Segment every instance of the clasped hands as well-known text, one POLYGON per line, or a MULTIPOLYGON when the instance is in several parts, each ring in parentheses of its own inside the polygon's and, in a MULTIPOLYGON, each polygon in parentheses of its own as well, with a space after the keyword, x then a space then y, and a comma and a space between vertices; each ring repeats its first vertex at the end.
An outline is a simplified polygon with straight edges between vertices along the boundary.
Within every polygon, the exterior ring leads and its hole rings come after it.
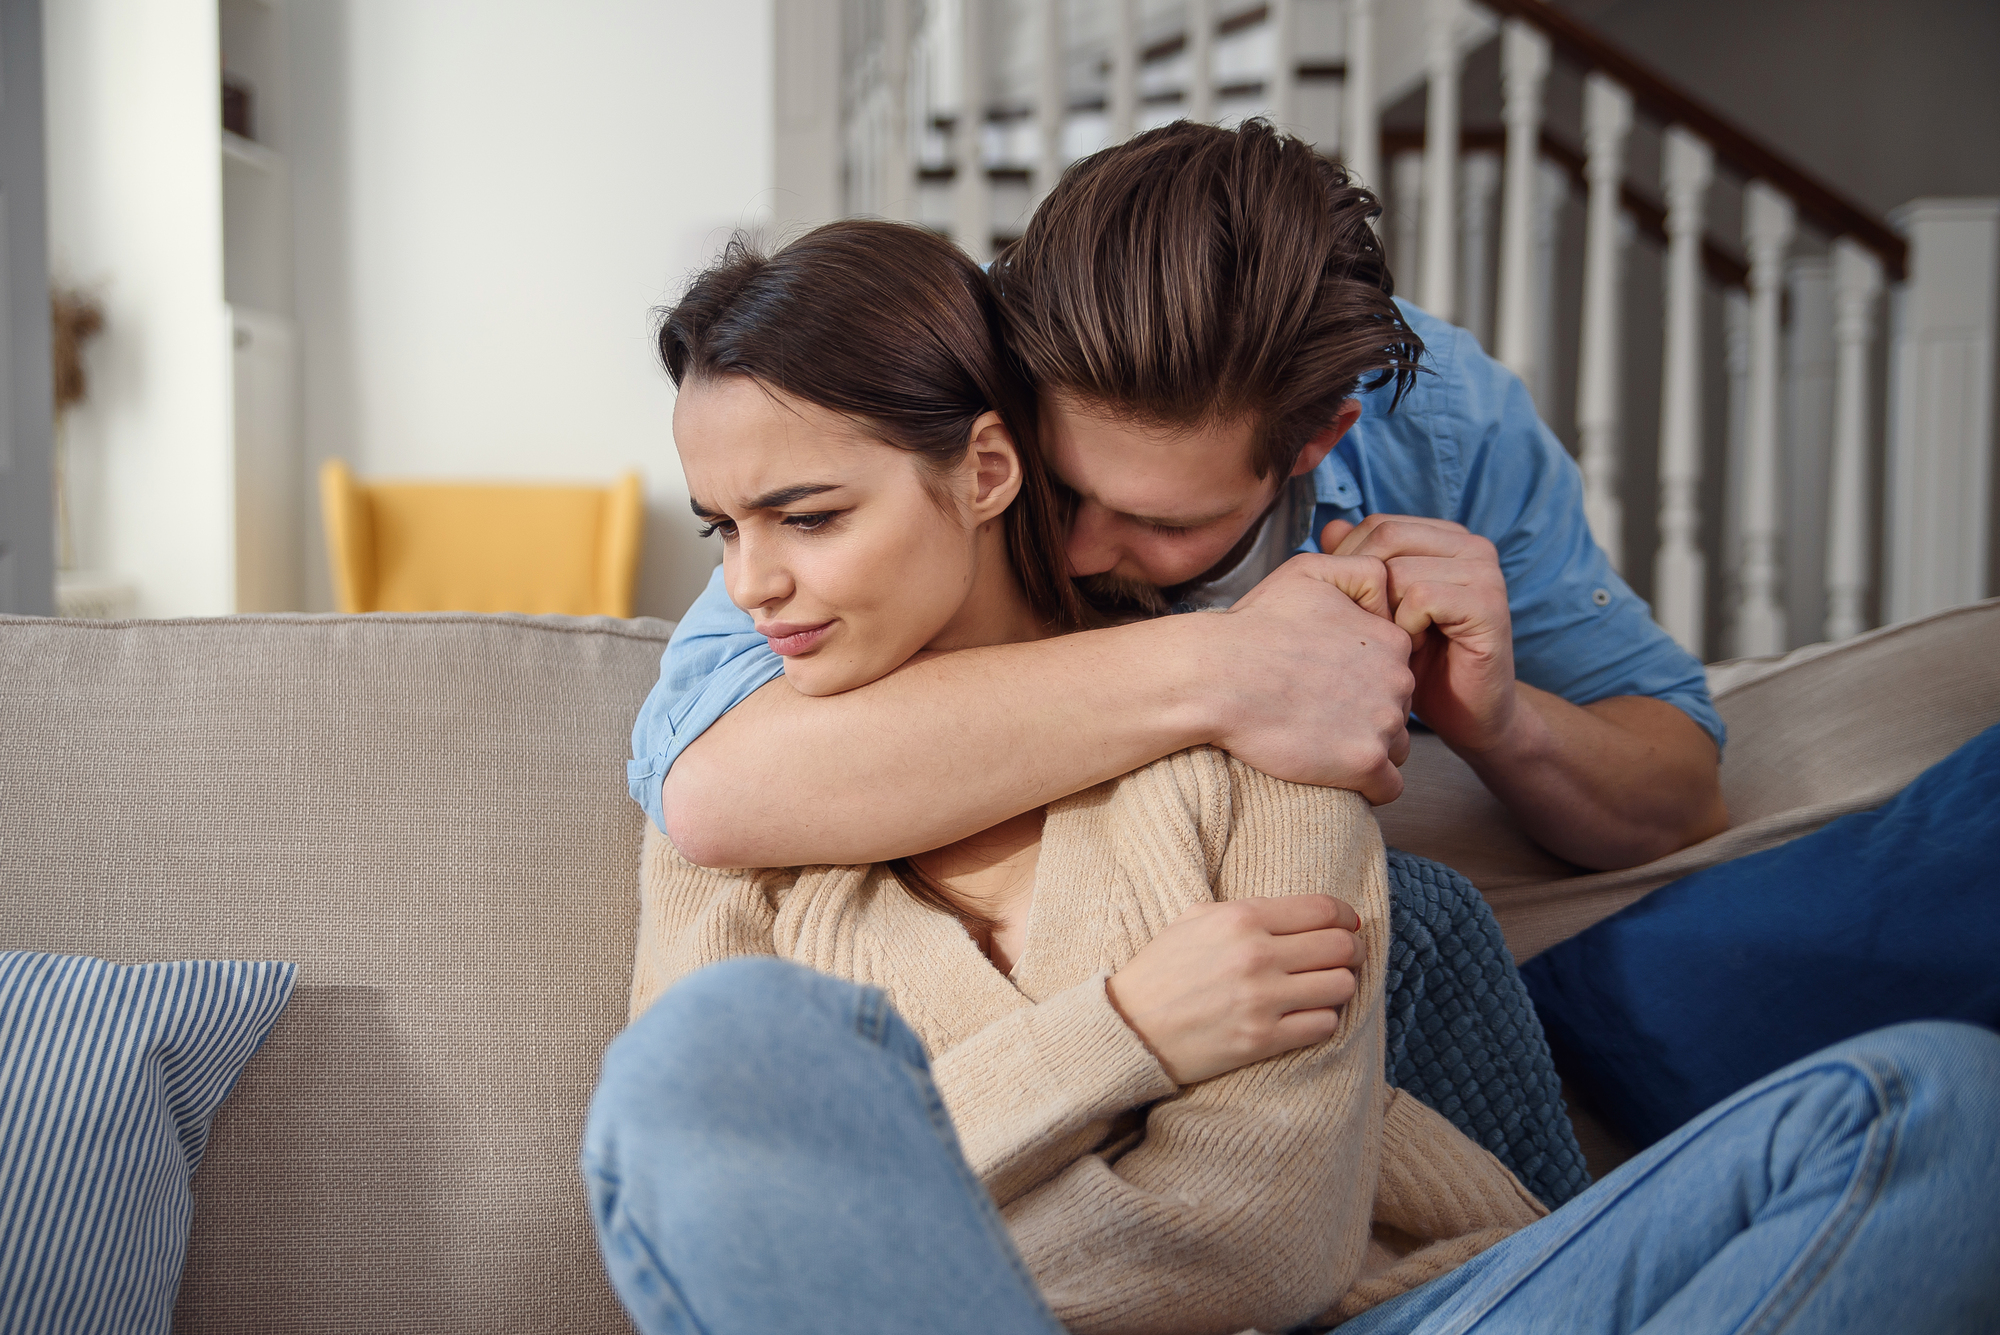
MULTIPOLYGON (((1419 517, 1371 515, 1358 526, 1335 520, 1321 532, 1322 554, 1301 554, 1282 566, 1215 623, 1246 661, 1237 675, 1238 703, 1218 742, 1255 768, 1292 781, 1353 788, 1379 805, 1400 796, 1411 709, 1457 750, 1484 751, 1500 744, 1513 724, 1516 698, 1506 585, 1493 544, 1455 523, 1419 517)), ((1351 906, 1329 894, 1305 894, 1192 906, 1108 981, 1109 998, 1178 1084, 1191 1084, 1332 1036, 1357 986, 1353 971, 1366 957, 1359 918, 1351 906)))

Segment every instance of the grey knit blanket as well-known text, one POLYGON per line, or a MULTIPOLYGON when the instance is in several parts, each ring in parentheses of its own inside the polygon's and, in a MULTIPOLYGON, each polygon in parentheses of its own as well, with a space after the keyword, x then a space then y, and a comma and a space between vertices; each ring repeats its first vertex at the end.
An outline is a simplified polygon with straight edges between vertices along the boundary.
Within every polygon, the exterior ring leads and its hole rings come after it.
POLYGON ((1388 1083, 1420 1099, 1493 1154, 1552 1210, 1591 1184, 1565 1107, 1543 1028, 1488 904, 1470 882, 1447 866, 1398 850, 1389 850, 1391 940, 1385 980, 1388 1083))

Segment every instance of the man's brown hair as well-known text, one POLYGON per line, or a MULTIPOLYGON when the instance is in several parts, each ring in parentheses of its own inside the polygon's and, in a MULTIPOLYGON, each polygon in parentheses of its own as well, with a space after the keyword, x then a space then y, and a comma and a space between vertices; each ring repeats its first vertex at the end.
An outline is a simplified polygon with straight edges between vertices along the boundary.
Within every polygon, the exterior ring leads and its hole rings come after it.
POLYGON ((1304 142, 1254 118, 1233 131, 1181 120, 1074 163, 994 267, 1011 346, 1045 394, 1061 393, 1142 421, 1186 426, 1247 419, 1255 423, 1253 465, 1259 477, 1288 474, 1307 440, 1332 422, 1345 398, 1394 379, 1397 399, 1410 386, 1423 346, 1391 300, 1392 281, 1370 221, 1381 211, 1375 196, 1304 142))

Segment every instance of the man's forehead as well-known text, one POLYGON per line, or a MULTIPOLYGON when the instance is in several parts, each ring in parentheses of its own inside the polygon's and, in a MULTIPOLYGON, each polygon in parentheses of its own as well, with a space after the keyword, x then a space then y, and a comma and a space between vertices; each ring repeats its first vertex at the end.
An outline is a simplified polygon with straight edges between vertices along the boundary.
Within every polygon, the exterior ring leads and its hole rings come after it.
POLYGON ((1070 400, 1052 401, 1047 434, 1052 462, 1066 484, 1095 502, 1125 513, 1186 524, 1221 518, 1239 508, 1244 494, 1263 489, 1252 465, 1250 423, 1174 425, 1149 422, 1070 400))

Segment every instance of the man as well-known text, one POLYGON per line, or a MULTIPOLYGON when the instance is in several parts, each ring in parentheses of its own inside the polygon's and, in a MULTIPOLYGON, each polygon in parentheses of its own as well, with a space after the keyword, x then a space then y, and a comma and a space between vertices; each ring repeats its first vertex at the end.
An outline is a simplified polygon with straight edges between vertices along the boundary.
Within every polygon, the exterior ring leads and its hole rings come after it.
POLYGON ((1179 123, 1095 156, 1067 175, 996 269, 1013 345, 1043 393, 1043 448, 1075 499, 1069 561, 1100 599, 1229 609, 1224 615, 1166 616, 1044 641, 933 657, 846 695, 808 699, 777 680, 781 663, 715 578, 681 624, 634 734, 631 792, 690 860, 723 867, 876 862, 935 848, 1189 746, 1212 742, 1276 777, 1357 789, 1379 804, 1399 795, 1410 709, 1468 762, 1538 842, 1584 867, 1633 866, 1710 835, 1726 824, 1717 772, 1723 734, 1697 663, 1663 634, 1588 537, 1578 474, 1513 377, 1462 334, 1408 305, 1391 302, 1364 195, 1304 146, 1255 121, 1236 131, 1179 123), (1393 629, 1337 587, 1352 557, 1385 563, 1393 629), (1353 397, 1331 398, 1325 387, 1353 384, 1357 365, 1380 373, 1353 397), (984 759, 958 766, 944 737, 984 759))

